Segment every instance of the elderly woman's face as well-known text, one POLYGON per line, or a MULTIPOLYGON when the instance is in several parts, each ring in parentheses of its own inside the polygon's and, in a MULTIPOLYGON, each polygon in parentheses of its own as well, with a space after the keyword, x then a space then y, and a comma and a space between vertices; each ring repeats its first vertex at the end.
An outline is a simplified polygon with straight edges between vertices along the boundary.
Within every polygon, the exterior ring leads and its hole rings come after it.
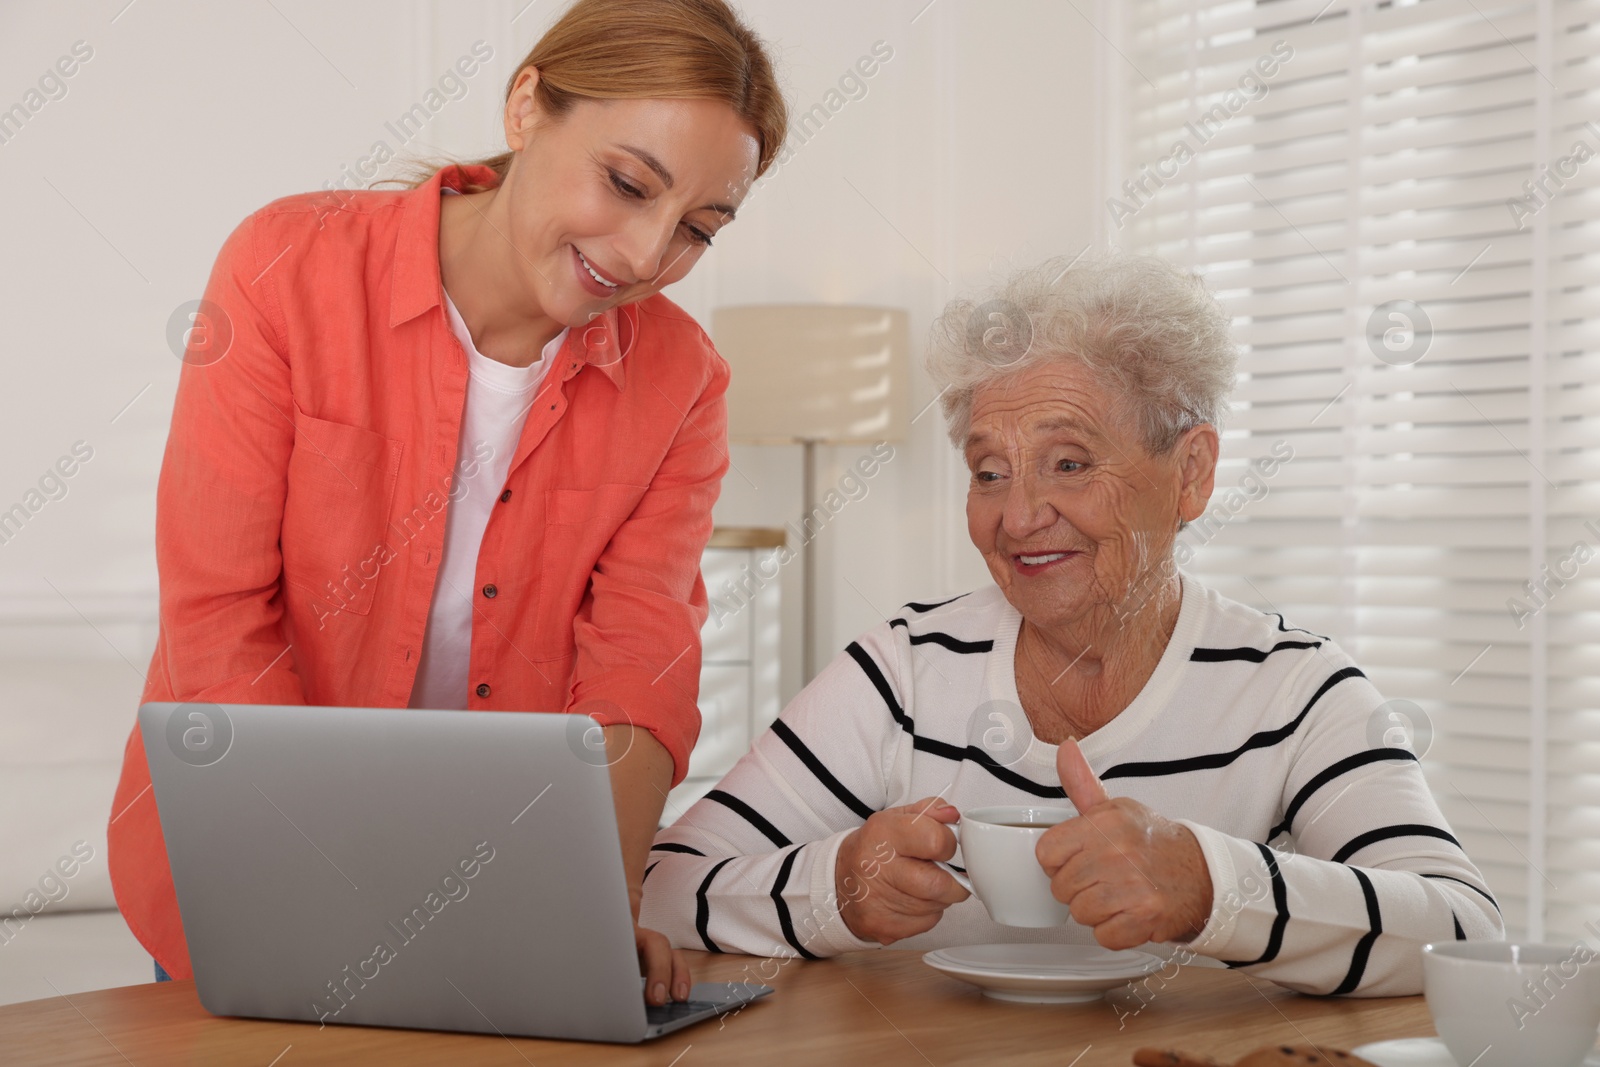
POLYGON ((969 535, 984 556, 992 576, 1018 611, 1036 625, 1069 624, 1102 607, 1121 612, 1136 607, 1142 581, 1149 584, 1169 555, 1180 521, 1198 517, 1210 495, 1217 448, 1216 430, 1206 425, 1189 430, 1168 455, 1151 456, 1121 397, 1102 388, 1087 369, 1073 361, 1041 364, 976 392, 965 456, 971 475, 967 508, 969 535))

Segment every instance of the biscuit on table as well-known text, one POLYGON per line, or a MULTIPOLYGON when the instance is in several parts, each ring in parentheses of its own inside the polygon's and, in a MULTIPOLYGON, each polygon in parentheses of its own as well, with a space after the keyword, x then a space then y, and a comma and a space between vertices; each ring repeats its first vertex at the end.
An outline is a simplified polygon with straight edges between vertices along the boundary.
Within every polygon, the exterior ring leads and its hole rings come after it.
POLYGON ((1146 1048, 1135 1051, 1133 1061, 1135 1067, 1226 1067, 1210 1057, 1197 1056, 1175 1051, 1146 1048))
POLYGON ((1235 1067, 1376 1067, 1368 1061, 1345 1051, 1330 1048, 1324 1049, 1308 1045, 1278 1045, 1255 1050, 1238 1061, 1235 1067))

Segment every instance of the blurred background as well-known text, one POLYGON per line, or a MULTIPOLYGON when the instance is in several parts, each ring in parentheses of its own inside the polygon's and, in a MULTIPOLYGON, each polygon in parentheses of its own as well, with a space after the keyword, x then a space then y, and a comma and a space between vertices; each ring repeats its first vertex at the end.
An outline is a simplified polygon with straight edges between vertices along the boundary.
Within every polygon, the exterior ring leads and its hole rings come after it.
MULTIPOLYGON (((905 310, 911 327, 909 391, 892 456, 816 537, 813 639, 824 660, 905 602, 954 595, 989 581, 962 517, 966 478, 920 366, 929 326, 947 300, 994 284, 1010 267, 1107 246, 1159 253, 1202 273, 1234 317, 1243 360, 1213 512, 1186 532, 1180 559, 1223 593, 1340 640, 1390 698, 1373 741, 1415 746, 1449 820, 1501 899, 1513 937, 1600 936, 1600 561, 1600 356, 1597 341, 1600 5, 1590 0, 1272 0, 807 0, 744 0, 736 5, 774 48, 793 113, 790 159, 757 187, 733 226, 671 297, 709 328, 716 307, 766 303, 870 304, 905 310)), ((558 0, 458 2, 100 0, 0 7, 0 190, 9 231, 0 276, 4 377, 0 414, 0 908, 11 909, 78 840, 94 851, 64 897, 24 923, 0 924, 0 1002, 148 979, 148 959, 119 924, 105 871, 105 820, 155 633, 154 490, 180 365, 169 337, 203 287, 221 241, 247 214, 282 195, 367 181, 354 173, 380 140, 398 157, 377 178, 425 157, 475 158, 503 148, 499 111, 508 77, 565 4, 558 0), (463 56, 482 60, 469 78, 454 71, 463 56)), ((715 517, 722 526, 777 528, 801 520, 802 460, 798 446, 736 444, 715 517)), ((801 567, 782 568, 772 597, 771 640, 750 653, 772 681, 756 724, 803 685, 801 567)), ((832 489, 871 446, 820 446, 813 486, 832 489)))

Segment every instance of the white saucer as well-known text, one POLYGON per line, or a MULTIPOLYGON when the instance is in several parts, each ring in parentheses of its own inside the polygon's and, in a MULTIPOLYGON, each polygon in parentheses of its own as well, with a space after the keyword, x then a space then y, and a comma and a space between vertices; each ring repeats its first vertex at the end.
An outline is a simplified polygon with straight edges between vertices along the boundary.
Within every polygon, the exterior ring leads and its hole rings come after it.
MULTIPOLYGON (((1354 1054, 1362 1057, 1381 1067, 1460 1067, 1440 1038, 1413 1038, 1415 1039, 1391 1040, 1365 1045, 1351 1050, 1354 1054)), ((1600 1067, 1600 1053, 1593 1053, 1583 1061, 1585 1067, 1600 1067)))
POLYGON ((1001 1000, 1031 1003, 1082 1003, 1096 1001, 1107 991, 1138 979, 1165 965, 1163 958, 1141 951, 1112 951, 1096 946, 1034 943, 960 946, 931 951, 922 956, 926 964, 948 975, 981 987, 984 995, 1001 1000))

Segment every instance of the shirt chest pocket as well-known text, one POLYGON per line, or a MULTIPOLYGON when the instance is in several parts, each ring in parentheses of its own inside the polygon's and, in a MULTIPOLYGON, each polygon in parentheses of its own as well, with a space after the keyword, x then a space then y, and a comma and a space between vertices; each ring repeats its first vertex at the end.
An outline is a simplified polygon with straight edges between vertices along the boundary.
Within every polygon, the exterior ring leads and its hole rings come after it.
POLYGON ((287 472, 287 491, 280 541, 285 584, 308 591, 324 602, 325 609, 364 615, 370 612, 382 566, 393 558, 384 544, 404 446, 372 430, 311 417, 296 411, 296 432, 287 472))
POLYGON ((573 622, 600 558, 616 533, 648 491, 648 487, 619 483, 606 483, 587 489, 547 489, 543 554, 541 563, 539 647, 546 656, 563 656, 574 646, 573 622))

